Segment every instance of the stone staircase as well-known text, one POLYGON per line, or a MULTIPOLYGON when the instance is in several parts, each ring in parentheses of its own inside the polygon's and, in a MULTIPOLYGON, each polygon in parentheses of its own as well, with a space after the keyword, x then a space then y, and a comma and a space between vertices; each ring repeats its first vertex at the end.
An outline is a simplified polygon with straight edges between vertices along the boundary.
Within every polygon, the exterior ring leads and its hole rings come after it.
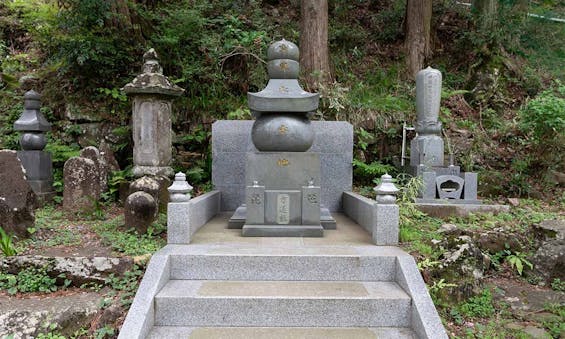
MULTIPOLYGON (((243 337, 271 338, 270 330, 261 335, 265 327, 290 328, 301 337, 323 338, 327 336, 368 338, 379 337, 411 338, 416 337, 411 328, 411 297, 395 282, 396 256, 404 254, 396 248, 360 247, 282 249, 242 247, 211 247, 193 245, 178 250, 182 253, 171 255, 169 280, 154 298, 155 320, 149 338, 174 338, 180 335, 200 335, 207 338, 231 338, 231 332, 235 330, 243 337)), ((291 338, 290 332, 280 332, 281 337, 291 338)))
POLYGON ((293 338, 447 338, 412 257, 396 246, 372 246, 370 237, 358 226, 345 227, 344 217, 337 216, 342 225, 341 232, 328 233, 325 238, 238 238, 238 230, 225 230, 213 225, 196 236, 193 245, 168 245, 153 256, 126 321, 120 332, 119 338, 293 338))

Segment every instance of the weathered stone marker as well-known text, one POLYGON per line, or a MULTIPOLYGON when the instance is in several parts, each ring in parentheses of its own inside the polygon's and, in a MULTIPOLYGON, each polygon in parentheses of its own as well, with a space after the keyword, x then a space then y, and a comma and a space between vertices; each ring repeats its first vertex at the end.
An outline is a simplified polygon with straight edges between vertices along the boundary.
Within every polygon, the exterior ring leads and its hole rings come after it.
POLYGON ((134 148, 133 153, 133 159, 134 165, 133 172, 136 177, 147 175, 172 177, 174 173, 170 165, 172 157, 171 122, 172 98, 182 94, 184 90, 170 81, 163 73, 162 68, 159 64, 159 59, 154 49, 151 49, 143 55, 144 61, 142 72, 132 82, 125 85, 123 89, 126 94, 133 97, 132 119, 134 148))
POLYGON ((53 187, 52 162, 50 153, 43 151, 47 143, 45 132, 51 131, 51 125, 40 112, 41 104, 39 94, 33 90, 25 93, 24 98, 24 109, 21 116, 14 124, 14 130, 22 132, 20 139, 20 143, 22 150, 17 153, 22 165, 26 171, 26 178, 32 188, 37 195, 40 202, 49 201, 55 194, 53 187))
POLYGON ((63 172, 64 183, 63 200, 63 207, 69 211, 91 212, 94 210, 96 203, 100 198, 101 192, 99 173, 99 165, 90 159, 82 157, 73 157, 65 162, 63 172))
POLYGON ((439 119, 439 115, 441 96, 442 77, 441 72, 435 69, 428 67, 417 74, 416 82, 417 120, 415 129, 418 135, 411 141, 410 160, 410 170, 414 175, 423 177, 423 186, 417 203, 433 203, 445 201, 456 204, 482 204, 477 198, 477 173, 462 173, 459 166, 454 165, 454 157, 450 153, 448 166, 445 165, 444 154, 444 143, 441 137, 442 128, 439 119))
POLYGON ((34 214, 34 210, 36 207, 37 199, 36 195, 26 180, 24 170, 19 159, 15 151, 5 150, 0 150, 0 226, 9 234, 13 234, 20 237, 24 237, 29 236, 28 228, 33 227, 35 219, 34 214))

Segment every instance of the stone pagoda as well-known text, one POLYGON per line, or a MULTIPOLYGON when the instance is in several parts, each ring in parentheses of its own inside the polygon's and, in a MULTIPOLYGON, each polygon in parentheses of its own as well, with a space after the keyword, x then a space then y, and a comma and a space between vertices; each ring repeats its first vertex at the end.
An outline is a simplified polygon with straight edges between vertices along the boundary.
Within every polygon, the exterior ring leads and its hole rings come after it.
POLYGON ((28 182, 42 203, 51 200, 55 193, 53 187, 52 160, 49 152, 44 151, 47 141, 45 133, 51 130, 51 125, 45 118, 40 111, 41 105, 41 97, 39 93, 32 90, 25 93, 24 98, 24 109, 21 116, 14 124, 14 130, 22 132, 20 139, 20 143, 22 150, 16 153, 26 171, 26 177, 28 182))
POLYGON ((270 79, 265 89, 257 93, 248 93, 249 107, 256 119, 251 130, 252 141, 258 152, 247 152, 245 179, 246 183, 245 205, 238 208, 230 223, 233 228, 242 226, 242 236, 290 236, 321 237, 325 226, 335 229, 335 222, 326 209, 322 210, 320 181, 321 183, 320 154, 308 151, 314 142, 315 134, 308 115, 319 107, 319 94, 309 93, 303 90, 298 83, 299 65, 299 51, 296 45, 283 39, 272 44, 268 50, 268 72, 270 79), (324 214, 324 226, 321 221, 321 214, 324 214))

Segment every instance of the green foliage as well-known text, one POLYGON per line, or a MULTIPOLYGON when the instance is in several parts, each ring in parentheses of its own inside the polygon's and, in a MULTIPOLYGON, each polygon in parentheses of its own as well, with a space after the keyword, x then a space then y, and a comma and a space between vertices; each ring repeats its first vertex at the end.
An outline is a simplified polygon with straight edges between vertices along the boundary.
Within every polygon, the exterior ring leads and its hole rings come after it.
POLYGON ((42 325, 42 330, 48 332, 41 332, 37 335, 36 339, 66 339, 66 337, 62 335, 61 335, 59 331, 57 331, 58 327, 59 326, 55 323, 46 323, 42 325))
POLYGON ((347 95, 349 88, 343 86, 339 83, 335 81, 329 84, 325 84, 322 82, 318 81, 318 90, 320 94, 320 105, 317 114, 319 118, 330 120, 345 120, 348 118, 345 114, 345 108, 350 105, 348 96, 347 95))
POLYGON ((95 337, 96 339, 113 338, 115 335, 115 329, 110 326, 106 325, 105 326, 96 330, 94 338, 95 337))
POLYGON ((80 147, 76 144, 69 145, 61 143, 61 140, 55 138, 49 132, 48 137, 48 142, 45 148, 45 151, 50 152, 53 163, 53 187, 57 193, 62 194, 63 190, 63 165, 69 158, 80 155, 80 147))
POLYGON ((140 279, 143 275, 143 271, 139 269, 138 265, 134 265, 133 269, 124 273, 123 277, 117 277, 111 273, 107 281, 107 285, 111 287, 114 290, 119 292, 120 297, 120 301, 122 305, 128 307, 132 303, 139 284, 140 279))
POLYGON ((124 230, 119 228, 123 223, 123 216, 117 217, 110 221, 99 222, 93 225, 93 229, 102 239, 104 244, 111 247, 116 250, 127 255, 136 256, 151 254, 155 252, 165 245, 164 239, 159 236, 166 228, 166 215, 160 214, 158 219, 148 230, 147 234, 140 235, 134 230, 124 230))
POLYGON ((393 165, 384 164, 379 161, 374 161, 369 164, 367 164, 357 159, 353 159, 354 174, 358 177, 355 179, 363 181, 372 181, 376 179, 378 180, 381 176, 388 173, 392 173, 395 169, 393 165))
POLYGON ((12 256, 16 255, 16 251, 12 240, 12 236, 7 234, 1 226, 0 229, 0 249, 2 253, 6 256, 12 256))
POLYGON ((523 270, 525 265, 531 269, 533 269, 533 264, 529 261, 526 258, 525 254, 524 254, 520 252, 514 252, 516 253, 509 254, 506 258, 505 260, 509 263, 512 268, 515 268, 519 275, 522 275, 523 270))
POLYGON ((548 329, 550 333, 553 338, 558 338, 562 337, 565 332, 565 321, 563 321, 565 318, 565 305, 557 303, 548 303, 543 306, 545 310, 552 313, 558 317, 553 318, 549 318, 543 322, 544 327, 548 329))
POLYGON ((428 286, 428 289, 430 293, 430 295, 437 304, 438 293, 442 290, 446 288, 458 287, 457 286, 457 284, 451 283, 446 282, 445 279, 441 279, 433 282, 432 286, 428 286))
POLYGON ((252 117, 251 113, 249 109, 249 108, 240 107, 230 112, 227 115, 227 119, 230 120, 250 120, 252 117))
POLYGON ((520 110, 521 125, 521 129, 531 133, 536 143, 546 143, 557 138, 565 138, 565 86, 558 82, 555 90, 547 90, 541 93, 535 98, 529 101, 524 108, 520 110))
MULTIPOLYGON (((113 11, 110 2, 103 0, 67 0, 65 7, 60 9, 57 20, 57 34, 53 35, 49 43, 50 49, 55 52, 54 58, 64 61, 61 71, 66 73, 71 72, 73 76, 89 80, 88 86, 99 87, 107 87, 107 83, 117 80, 118 76, 128 75, 130 67, 136 60, 140 53, 140 44, 131 27, 124 27, 126 18, 121 18, 119 14, 113 11), (117 24, 122 20, 122 24, 117 24)), ((118 82, 116 87, 124 84, 118 82)))
POLYGON ((108 202, 114 201, 118 201, 119 190, 121 185, 128 183, 133 179, 133 174, 131 165, 124 170, 116 171, 111 172, 108 179, 108 191, 103 193, 103 199, 108 202))
POLYGON ((203 111, 207 113, 233 111, 234 101, 241 102, 237 97, 248 90, 257 91, 266 83, 266 73, 261 59, 265 53, 267 45, 271 41, 266 30, 258 27, 269 28, 265 24, 260 2, 254 1, 248 2, 245 10, 249 17, 242 16, 238 9, 239 4, 230 4, 226 2, 219 2, 179 0, 163 4, 158 11, 151 11, 146 14, 154 16, 155 30, 150 39, 153 46, 161 54, 163 66, 167 74, 173 74, 178 77, 176 83, 180 86, 187 89, 186 112, 181 113, 185 116, 203 111))
POLYGON ((51 278, 47 273, 46 268, 27 267, 26 269, 22 270, 16 275, 4 273, 0 272, 0 289, 7 290, 9 294, 14 294, 18 292, 24 293, 37 292, 47 292, 45 293, 56 291, 58 288, 56 284, 56 278, 51 278))
POLYGON ((565 292, 565 281, 561 281, 559 278, 555 278, 551 283, 551 287, 553 290, 558 291, 565 292))
POLYGON ((492 263, 495 267, 499 267, 502 261, 507 262, 510 266, 512 268, 516 269, 516 272, 520 275, 522 275, 524 268, 527 267, 530 269, 533 269, 533 264, 526 259, 526 255, 523 253, 518 251, 516 252, 511 251, 507 245, 507 249, 501 251, 491 256, 492 263))
POLYGON ((482 293, 476 296, 472 297, 467 301, 459 305, 458 309, 461 314, 468 317, 477 318, 487 318, 493 316, 495 312, 491 291, 485 288, 482 293))

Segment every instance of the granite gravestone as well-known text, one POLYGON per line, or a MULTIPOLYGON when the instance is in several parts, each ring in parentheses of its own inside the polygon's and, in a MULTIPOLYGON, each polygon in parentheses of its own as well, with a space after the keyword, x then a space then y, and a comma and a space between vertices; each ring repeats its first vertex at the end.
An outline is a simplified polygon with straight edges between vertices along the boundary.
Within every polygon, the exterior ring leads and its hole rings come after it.
MULTIPOLYGON (((299 63, 299 51, 296 45, 283 39, 272 44, 268 50, 268 72, 270 79, 265 89, 257 93, 248 93, 249 107, 256 119, 251 131, 251 139, 258 152, 247 152, 245 171, 246 192, 245 197, 245 206, 239 207, 229 223, 231 227, 239 226, 238 221, 245 215, 242 236, 304 236, 319 237, 323 236, 323 228, 321 220, 321 174, 319 153, 307 152, 311 147, 315 138, 315 134, 308 117, 309 113, 318 109, 319 95, 304 91, 298 83, 299 63)), ((335 222, 330 216, 327 224, 335 226, 335 222)))
POLYGON ((26 179, 41 202, 51 200, 55 193, 53 187, 52 162, 50 153, 43 151, 47 143, 45 132, 51 130, 51 125, 40 112, 41 105, 40 100, 40 95, 36 92, 32 90, 25 93, 24 98, 24 109, 22 114, 18 120, 14 123, 14 130, 22 132, 20 139, 20 143, 22 150, 17 153, 22 165, 26 171, 26 179))
POLYGON ((423 187, 416 202, 421 203, 432 203, 444 201, 457 204, 481 204, 477 197, 477 173, 461 172, 460 167, 454 165, 454 157, 450 153, 449 160, 449 165, 445 167, 444 158, 444 143, 441 137, 442 128, 439 119, 439 115, 441 96, 442 77, 441 72, 429 67, 417 73, 416 84, 417 120, 415 128, 417 135, 411 142, 410 155, 410 170, 413 175, 421 176, 423 180, 423 187))
POLYGON ((153 48, 143 55, 144 63, 142 72, 132 82, 125 85, 123 89, 126 94, 133 97, 133 114, 132 118, 134 147, 133 154, 134 169, 133 174, 138 177, 146 175, 171 177, 174 173, 170 165, 172 157, 171 115, 172 107, 172 97, 181 95, 185 90, 170 81, 163 73, 157 54, 153 48))

